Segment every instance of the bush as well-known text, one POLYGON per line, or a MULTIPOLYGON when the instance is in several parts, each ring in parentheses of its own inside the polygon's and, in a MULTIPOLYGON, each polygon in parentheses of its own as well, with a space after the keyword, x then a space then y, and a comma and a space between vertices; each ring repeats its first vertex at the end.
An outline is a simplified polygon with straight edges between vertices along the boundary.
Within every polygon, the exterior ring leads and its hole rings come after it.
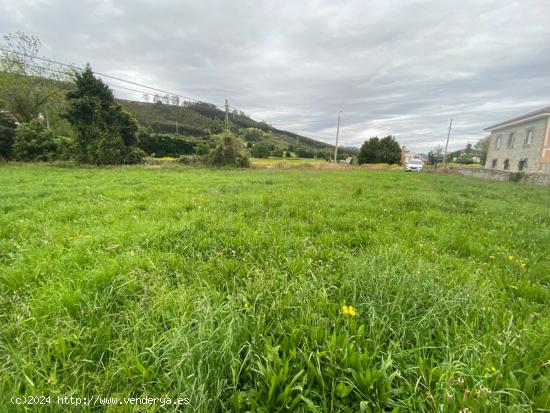
POLYGON ((176 162, 183 165, 198 165, 206 163, 206 158, 205 156, 197 155, 182 155, 178 157, 176 162))
POLYGON ((13 120, 8 117, 4 112, 0 112, 0 158, 11 159, 13 155, 13 146, 15 137, 16 125, 13 120))
POLYGON ((138 145, 145 153, 159 157, 171 156, 172 157, 177 157, 181 155, 187 155, 195 153, 195 145, 194 143, 181 138, 158 134, 150 134, 143 130, 141 130, 139 134, 139 141, 138 145))
POLYGON ((239 154, 236 159, 235 162, 235 166, 241 168, 248 168, 251 166, 249 158, 245 155, 239 154))
POLYGON ((16 160, 21 161, 51 161, 57 159, 59 147, 51 131, 47 130, 40 121, 35 120, 28 123, 21 124, 16 130, 15 134, 15 138, 13 146, 13 155, 16 160))
POLYGON ((259 144, 255 144, 251 151, 252 156, 253 156, 257 158, 266 158, 269 156, 272 149, 270 145, 266 143, 257 143, 259 144))
POLYGON ((88 157, 86 159, 98 165, 134 164, 142 162, 145 152, 136 146, 129 146, 125 144, 121 135, 110 135, 106 133, 100 133, 92 142, 88 143, 87 148, 88 157))
POLYGON ((315 157, 315 153, 313 151, 303 148, 298 148, 296 151, 296 153, 299 157, 304 158, 313 158, 315 157))
POLYGON ((211 148, 211 146, 204 142, 199 142, 196 146, 196 154, 199 155, 206 155, 210 152, 211 148))
POLYGON ((514 172, 509 175, 509 180, 512 182, 518 182, 522 181, 525 175, 525 173, 520 171, 521 172, 514 172))
POLYGON ((128 151, 123 161, 124 164, 139 164, 143 163, 146 154, 145 153, 141 148, 136 147, 132 147, 129 152, 128 151))
POLYGON ((69 160, 74 159, 75 155, 75 142, 73 138, 62 136, 58 136, 53 139, 57 147, 56 156, 56 160, 69 160))
POLYGON ((254 142, 258 141, 264 136, 263 132, 259 129, 255 128, 245 128, 241 133, 242 136, 245 141, 250 142, 254 142))
POLYGON ((217 146, 210 154, 208 158, 208 163, 213 166, 222 166, 245 167, 249 167, 250 165, 247 157, 241 152, 239 143, 233 136, 226 134, 223 138, 222 143, 217 146))

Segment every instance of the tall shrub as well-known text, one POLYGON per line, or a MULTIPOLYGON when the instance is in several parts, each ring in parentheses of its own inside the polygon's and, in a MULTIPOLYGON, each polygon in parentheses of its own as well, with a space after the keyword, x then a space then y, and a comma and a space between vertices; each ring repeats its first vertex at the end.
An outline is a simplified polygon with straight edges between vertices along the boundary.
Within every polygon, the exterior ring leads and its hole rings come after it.
POLYGON ((115 101, 112 91, 99 79, 94 76, 91 68, 88 64, 84 71, 75 75, 76 90, 72 91, 67 94, 69 106, 65 116, 75 131, 75 154, 78 162, 101 164, 111 164, 134 163, 140 162, 143 156, 143 151, 137 147, 137 138, 138 124, 134 117, 124 110, 122 106, 115 101))
POLYGON ((213 149, 208 158, 208 163, 213 166, 222 166, 245 167, 250 167, 248 157, 242 153, 242 149, 240 144, 234 137, 229 134, 225 134, 221 143, 213 149))

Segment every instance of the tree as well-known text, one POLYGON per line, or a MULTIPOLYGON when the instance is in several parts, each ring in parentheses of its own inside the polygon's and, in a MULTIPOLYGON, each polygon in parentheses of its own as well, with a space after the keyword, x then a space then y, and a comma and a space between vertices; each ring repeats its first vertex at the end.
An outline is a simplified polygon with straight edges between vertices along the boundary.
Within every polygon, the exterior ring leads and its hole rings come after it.
POLYGON ((401 148, 399 144, 392 135, 387 136, 380 140, 379 145, 379 157, 377 162, 381 163, 394 164, 401 164, 401 148))
POLYGON ((263 133, 260 129, 256 128, 247 128, 242 131, 242 135, 244 139, 248 142, 254 142, 258 141, 263 137, 263 133))
POLYGON ((256 157, 257 158, 267 158, 270 154, 271 150, 271 145, 270 145, 266 143, 258 143, 253 146, 253 147, 251 151, 252 156, 256 157))
POLYGON ((47 62, 36 63, 34 59, 37 55, 41 44, 39 38, 21 32, 5 35, 2 48, 7 50, 0 53, 0 98, 4 103, 7 109, 17 117, 19 121, 28 122, 38 117, 41 112, 48 116, 48 112, 63 103, 63 95, 70 86, 66 81, 69 77, 67 71, 58 65, 47 62))
MULTIPOLYGON (((468 142, 465 149, 459 151, 456 155, 457 160, 459 163, 468 164, 474 163, 474 159, 473 159, 476 155, 471 144, 469 143, 468 142)), ((447 157, 452 160, 454 159, 454 158, 452 154, 447 157)))
POLYGON ((438 146, 428 153, 428 164, 431 165, 435 165, 439 163, 443 162, 444 154, 443 148, 439 145, 438 146))
POLYGON ((301 147, 296 150, 296 153, 299 157, 304 158, 314 158, 315 154, 314 152, 305 148, 301 148, 301 147))
POLYGON ((487 138, 482 138, 474 145, 473 149, 475 153, 475 156, 479 156, 481 165, 484 165, 486 161, 487 157, 488 145, 489 143, 487 138))
POLYGON ((379 158, 379 152, 380 142, 378 137, 374 137, 364 142, 360 150, 358 157, 358 164, 371 163, 376 163, 379 158))
POLYGON ((81 162, 99 164, 115 164, 140 162, 144 154, 137 146, 137 138, 138 124, 134 117, 124 110, 122 106, 115 102, 113 93, 102 81, 94 76, 89 63, 82 73, 76 73, 74 78, 76 89, 67 94, 69 105, 65 116, 75 131, 77 161, 81 162))
POLYGON ((0 112, 0 158, 11 159, 13 154, 13 148, 14 140, 15 136, 16 126, 15 122, 4 112, 0 112))
POLYGON ((329 161, 332 159, 332 151, 325 149, 321 150, 318 150, 315 154, 315 158, 322 159, 329 161))
POLYGON ((393 136, 389 135, 381 139, 377 137, 372 138, 365 142, 362 146, 358 156, 358 164, 369 163, 385 163, 392 164, 401 162, 401 148, 399 144, 393 136))

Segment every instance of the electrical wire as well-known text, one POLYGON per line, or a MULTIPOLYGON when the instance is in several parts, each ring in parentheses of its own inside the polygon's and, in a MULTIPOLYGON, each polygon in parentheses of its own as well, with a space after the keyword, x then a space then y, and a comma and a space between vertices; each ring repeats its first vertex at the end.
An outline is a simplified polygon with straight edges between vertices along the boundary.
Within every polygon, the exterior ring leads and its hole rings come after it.
MULTIPOLYGON (((204 101, 186 96, 173 92, 146 85, 136 82, 121 78, 95 71, 91 71, 96 75, 108 78, 148 89, 172 95, 177 96, 185 100, 189 100, 199 102, 204 102, 204 101)), ((8 50, 9 49, 0 48, 0 51, 30 58, 31 59, 35 59, 75 69, 84 70, 84 68, 74 65, 69 64, 46 58, 38 56, 32 56, 24 53, 8 50)))

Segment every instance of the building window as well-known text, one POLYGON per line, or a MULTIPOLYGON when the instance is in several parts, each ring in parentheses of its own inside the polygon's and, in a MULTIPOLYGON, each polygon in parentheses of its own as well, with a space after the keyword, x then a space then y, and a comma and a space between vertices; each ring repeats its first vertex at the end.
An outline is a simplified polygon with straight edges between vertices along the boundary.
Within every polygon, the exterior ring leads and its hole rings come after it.
POLYGON ((528 165, 528 159, 526 158, 521 158, 518 164, 518 170, 521 171, 526 170, 528 165))
POLYGON ((529 146, 532 144, 533 136, 534 132, 533 129, 528 129, 526 133, 525 141, 524 142, 524 146, 529 146))
POLYGON ((497 166, 498 159, 497 161, 497 159, 493 159, 492 162, 492 167, 494 170, 497 166))
POLYGON ((504 170, 509 170, 510 168, 510 159, 505 159, 504 162, 504 167, 503 165, 504 170))
POLYGON ((495 142, 495 147, 494 145, 495 150, 498 150, 500 148, 501 144, 501 136, 499 136, 501 135, 497 136, 495 142))
POLYGON ((515 138, 515 133, 513 132, 511 132, 508 137, 507 146, 508 148, 512 148, 514 144, 515 138))

